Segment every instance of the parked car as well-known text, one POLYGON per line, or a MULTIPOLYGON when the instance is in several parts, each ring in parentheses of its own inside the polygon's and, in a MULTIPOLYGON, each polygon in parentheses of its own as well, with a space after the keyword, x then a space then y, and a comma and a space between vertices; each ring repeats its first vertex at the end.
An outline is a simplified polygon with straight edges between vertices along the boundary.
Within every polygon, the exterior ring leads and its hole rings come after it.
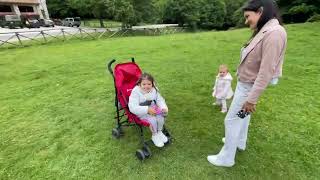
POLYGON ((39 22, 40 22, 40 26, 47 27, 54 27, 55 26, 53 21, 49 19, 40 19, 39 22))
POLYGON ((73 27, 74 26, 79 27, 81 25, 81 21, 80 17, 77 17, 73 18, 65 18, 63 21, 63 26, 73 27))
POLYGON ((16 15, 5 15, 4 18, 0 19, 0 25, 2 28, 7 27, 9 27, 11 29, 18 27, 23 28, 23 24, 21 20, 20 16, 16 15))
POLYGON ((61 26, 63 25, 63 23, 61 19, 53 19, 54 25, 61 26))
POLYGON ((40 22, 36 19, 26 19, 25 24, 26 27, 31 28, 40 28, 40 22))

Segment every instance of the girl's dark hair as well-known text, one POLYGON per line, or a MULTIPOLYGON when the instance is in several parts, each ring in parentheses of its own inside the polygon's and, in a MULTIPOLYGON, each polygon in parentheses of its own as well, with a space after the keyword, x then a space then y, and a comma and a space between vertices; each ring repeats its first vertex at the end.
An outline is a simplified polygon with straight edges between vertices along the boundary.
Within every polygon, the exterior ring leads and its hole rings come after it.
POLYGON ((278 7, 276 2, 274 1, 276 0, 249 0, 242 9, 244 11, 252 11, 257 12, 262 10, 262 14, 257 24, 257 30, 254 32, 253 37, 257 34, 268 21, 274 18, 276 18, 280 23, 282 26, 282 20, 280 16, 278 7))
POLYGON ((157 90, 156 86, 155 85, 155 81, 152 75, 148 73, 143 73, 140 77, 136 83, 136 85, 140 85, 143 79, 144 80, 148 80, 152 82, 152 87, 153 87, 157 90))

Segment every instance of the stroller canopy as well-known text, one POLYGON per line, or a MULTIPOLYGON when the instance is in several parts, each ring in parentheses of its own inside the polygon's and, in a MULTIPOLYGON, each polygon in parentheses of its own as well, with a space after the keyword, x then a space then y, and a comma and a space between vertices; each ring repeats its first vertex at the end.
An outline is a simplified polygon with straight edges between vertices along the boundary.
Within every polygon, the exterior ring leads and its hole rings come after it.
POLYGON ((142 73, 140 68, 139 68, 137 64, 133 63, 125 63, 121 64, 118 64, 116 65, 114 70, 115 80, 115 84, 116 86, 119 99, 122 106, 122 107, 126 107, 128 103, 128 100, 132 90, 135 86, 137 81, 140 77, 142 73), (123 102, 126 104, 122 104, 120 99, 123 98, 127 102, 123 102))

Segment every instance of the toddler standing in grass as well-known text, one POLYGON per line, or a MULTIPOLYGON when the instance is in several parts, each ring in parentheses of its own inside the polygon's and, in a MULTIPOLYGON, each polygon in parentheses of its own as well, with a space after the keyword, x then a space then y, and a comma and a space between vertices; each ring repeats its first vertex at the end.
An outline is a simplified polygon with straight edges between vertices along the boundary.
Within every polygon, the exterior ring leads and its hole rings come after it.
POLYGON ((222 113, 226 113, 227 111, 227 106, 226 99, 230 99, 233 95, 233 93, 231 85, 232 77, 229 72, 228 67, 225 65, 220 65, 218 74, 216 77, 215 84, 214 84, 212 96, 216 99, 216 102, 212 104, 221 106, 221 111, 222 113))

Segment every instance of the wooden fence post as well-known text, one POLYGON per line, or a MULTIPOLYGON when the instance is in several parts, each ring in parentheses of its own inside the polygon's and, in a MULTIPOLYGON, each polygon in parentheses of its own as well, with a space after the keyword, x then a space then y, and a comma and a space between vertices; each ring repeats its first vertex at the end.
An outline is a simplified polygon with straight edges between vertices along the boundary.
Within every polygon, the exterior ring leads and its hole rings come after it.
POLYGON ((63 28, 61 29, 63 36, 64 40, 66 40, 65 33, 64 34, 64 29, 63 28))
POLYGON ((45 43, 47 43, 47 40, 42 30, 41 33, 44 39, 45 43))
POLYGON ((19 36, 19 33, 17 32, 15 32, 15 34, 17 37, 21 46, 23 45, 21 40, 19 36))
POLYGON ((81 28, 77 28, 79 29, 80 36, 83 40, 84 37, 82 37, 82 32, 81 28))

